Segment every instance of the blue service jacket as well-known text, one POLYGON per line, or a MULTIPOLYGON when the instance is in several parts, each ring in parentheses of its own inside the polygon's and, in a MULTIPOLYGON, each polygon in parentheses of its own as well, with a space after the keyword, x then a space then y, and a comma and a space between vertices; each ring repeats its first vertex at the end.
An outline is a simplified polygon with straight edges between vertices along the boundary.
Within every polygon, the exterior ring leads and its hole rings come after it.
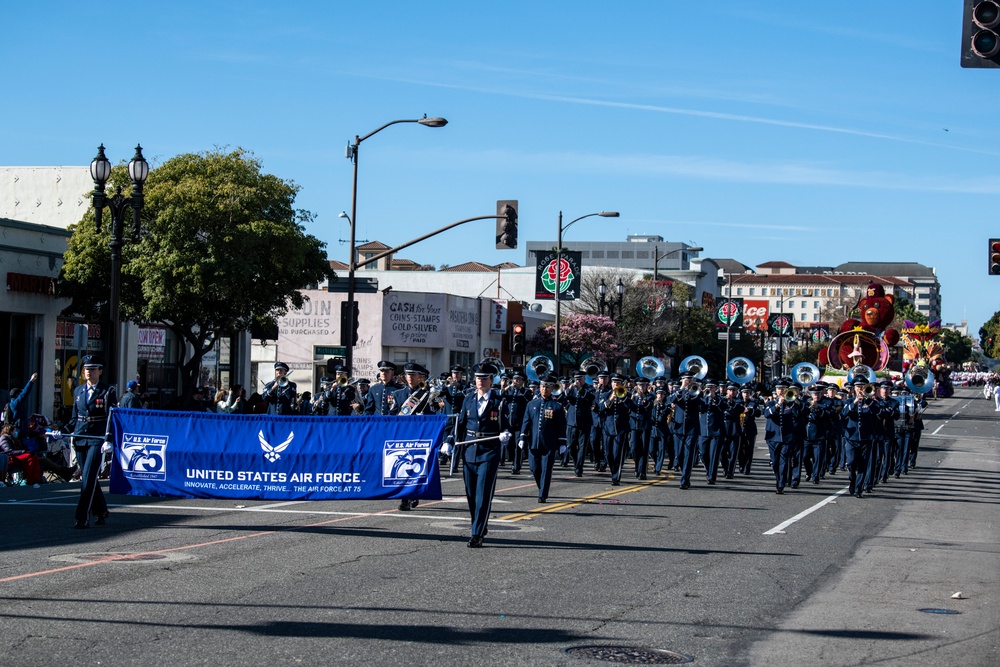
POLYGON ((520 440, 524 442, 527 450, 547 453, 558 449, 566 443, 566 413, 560 402, 553 399, 536 398, 527 405, 520 428, 520 440))
POLYGON ((798 409, 792 402, 779 402, 775 399, 766 403, 763 412, 765 419, 765 440, 769 443, 782 443, 788 445, 794 444, 798 409))
POLYGON ((349 416, 354 414, 354 409, 353 405, 358 399, 358 395, 355 387, 350 385, 344 385, 334 384, 322 394, 327 406, 327 414, 338 416, 349 416))
POLYGON ((391 407, 390 396, 402 387, 394 383, 387 384, 383 382, 378 382, 370 387, 368 394, 370 398, 366 406, 365 414, 370 415, 387 415, 391 414, 391 407))
POLYGON ((513 428, 520 428, 525 412, 526 407, 532 399, 530 392, 527 388, 520 388, 511 386, 503 394, 507 409, 506 422, 513 428))
POLYGON ((874 400, 865 400, 849 399, 843 409, 843 414, 846 418, 844 429, 845 437, 849 440, 858 442, 871 440, 878 434, 878 416, 879 408, 874 400))
POLYGON ((566 414, 567 424, 581 429, 589 429, 594 423, 593 412, 596 394, 593 388, 585 384, 582 388, 574 386, 563 392, 567 405, 566 414))
POLYGON ((676 434, 686 436, 699 435, 701 431, 700 420, 700 414, 703 400, 700 394, 696 394, 689 389, 680 389, 670 396, 668 400, 675 406, 672 431, 676 434))
POLYGON ((615 397, 613 390, 609 390, 598 397, 598 408, 604 433, 611 436, 626 435, 630 430, 630 416, 632 409, 632 401, 628 393, 622 400, 615 397))
MULTIPOLYGON (((74 392, 73 412, 71 419, 74 434, 103 437, 107 434, 109 409, 118 405, 118 400, 115 387, 103 382, 98 381, 88 399, 88 387, 86 383, 76 388, 74 392)), ((85 446, 94 442, 83 440, 75 443, 79 446, 85 446)))
POLYGON ((724 420, 722 400, 718 395, 710 396, 706 395, 703 399, 700 408, 700 435, 703 437, 717 437, 723 435, 724 429, 724 420))
POLYGON ((756 436, 758 432, 757 426, 755 420, 763 414, 763 404, 758 398, 753 398, 743 404, 745 417, 743 421, 742 431, 744 436, 756 436))
POLYGON ((297 387, 296 383, 289 381, 285 386, 279 386, 276 379, 265 384, 264 390, 261 396, 268 407, 267 414, 274 415, 292 415, 298 413, 295 405, 297 396, 297 387))
POLYGON ((640 396, 636 394, 631 395, 632 402, 632 406, 630 414, 630 426, 631 430, 648 431, 651 427, 651 413, 653 398, 647 394, 640 396))

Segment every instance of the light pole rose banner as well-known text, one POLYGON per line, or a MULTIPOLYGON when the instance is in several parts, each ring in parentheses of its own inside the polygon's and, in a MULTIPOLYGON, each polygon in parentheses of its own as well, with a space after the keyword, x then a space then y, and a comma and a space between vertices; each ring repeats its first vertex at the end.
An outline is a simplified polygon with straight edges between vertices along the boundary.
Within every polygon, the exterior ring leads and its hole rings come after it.
POLYGON ((536 276, 536 300, 554 300, 558 284, 560 301, 570 301, 579 298, 582 280, 581 257, 581 252, 565 251, 559 254, 559 269, 556 268, 557 254, 554 250, 538 255, 538 260, 536 276))

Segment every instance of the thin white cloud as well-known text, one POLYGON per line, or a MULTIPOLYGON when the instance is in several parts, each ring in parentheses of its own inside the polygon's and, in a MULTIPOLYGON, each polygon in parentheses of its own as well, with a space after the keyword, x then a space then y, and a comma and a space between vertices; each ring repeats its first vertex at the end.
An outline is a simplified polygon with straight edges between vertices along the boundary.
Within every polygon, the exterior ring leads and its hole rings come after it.
POLYGON ((1000 156, 1000 152, 923 140, 903 136, 852 128, 748 115, 660 105, 625 102, 584 97, 523 92, 462 84, 457 84, 356 72, 344 72, 350 75, 395 82, 519 98, 570 104, 634 110, 744 123, 756 124, 862 137, 962 152, 996 156, 1000 156))
POLYGON ((662 225, 674 228, 681 227, 697 227, 708 226, 747 229, 754 229, 773 230, 793 232, 810 232, 817 231, 813 227, 789 225, 720 222, 696 220, 662 220, 641 219, 633 221, 629 220, 631 225, 662 225))

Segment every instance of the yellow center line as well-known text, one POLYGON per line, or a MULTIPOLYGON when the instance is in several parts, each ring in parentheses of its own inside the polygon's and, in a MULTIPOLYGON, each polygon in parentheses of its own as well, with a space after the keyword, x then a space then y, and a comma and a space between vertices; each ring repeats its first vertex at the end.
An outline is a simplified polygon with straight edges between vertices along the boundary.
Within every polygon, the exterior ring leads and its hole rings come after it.
POLYGON ((533 518, 542 514, 551 513, 573 508, 599 500, 615 497, 643 490, 655 486, 660 486, 668 483, 676 477, 669 473, 666 477, 650 481, 640 482, 625 487, 614 487, 609 490, 575 499, 546 505, 535 510, 520 512, 498 517, 499 521, 516 521, 533 518))

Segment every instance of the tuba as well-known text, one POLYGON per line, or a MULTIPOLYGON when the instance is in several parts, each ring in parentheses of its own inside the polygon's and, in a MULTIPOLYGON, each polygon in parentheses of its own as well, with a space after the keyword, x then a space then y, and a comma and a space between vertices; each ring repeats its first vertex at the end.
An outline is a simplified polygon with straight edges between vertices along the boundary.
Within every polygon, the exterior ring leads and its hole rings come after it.
POLYGON ((904 379, 906 385, 910 391, 916 394, 923 394, 931 392, 934 387, 934 378, 929 368, 925 366, 915 366, 907 371, 904 379))
POLYGON ((586 380, 587 384, 593 384, 596 380, 599 373, 606 372, 608 369, 607 364, 602 358, 596 357, 591 357, 581 362, 580 370, 587 374, 586 380))
POLYGON ((554 372, 554 365, 551 359, 543 355, 540 355, 530 358, 526 367, 526 375, 529 381, 539 382, 542 376, 554 372))
POLYGON ((869 384, 874 384, 877 380, 876 372, 869 366, 863 364, 859 364, 848 369, 846 383, 853 383, 854 379, 863 378, 867 380, 869 384))
POLYGON ((731 360, 727 366, 727 378, 731 381, 738 384, 745 384, 753 381, 756 374, 755 366, 750 359, 743 357, 738 357, 731 360))
POLYGON ((808 387, 818 381, 820 377, 820 373, 819 369, 816 365, 806 362, 795 365, 791 370, 791 375, 793 379, 804 387, 808 387))
POLYGON ((692 355, 683 359, 678 369, 682 373, 688 372, 692 373, 693 377, 699 380, 703 379, 707 376, 708 370, 708 365, 706 360, 702 356, 692 355))
POLYGON ((636 371, 638 375, 647 379, 652 380, 657 377, 665 374, 666 369, 662 361, 655 357, 651 356, 647 356, 640 359, 636 365, 636 371))
POLYGON ((506 371, 505 367, 501 359, 497 357, 485 357, 481 363, 489 363, 499 370, 493 379, 493 384, 499 384, 506 371))

